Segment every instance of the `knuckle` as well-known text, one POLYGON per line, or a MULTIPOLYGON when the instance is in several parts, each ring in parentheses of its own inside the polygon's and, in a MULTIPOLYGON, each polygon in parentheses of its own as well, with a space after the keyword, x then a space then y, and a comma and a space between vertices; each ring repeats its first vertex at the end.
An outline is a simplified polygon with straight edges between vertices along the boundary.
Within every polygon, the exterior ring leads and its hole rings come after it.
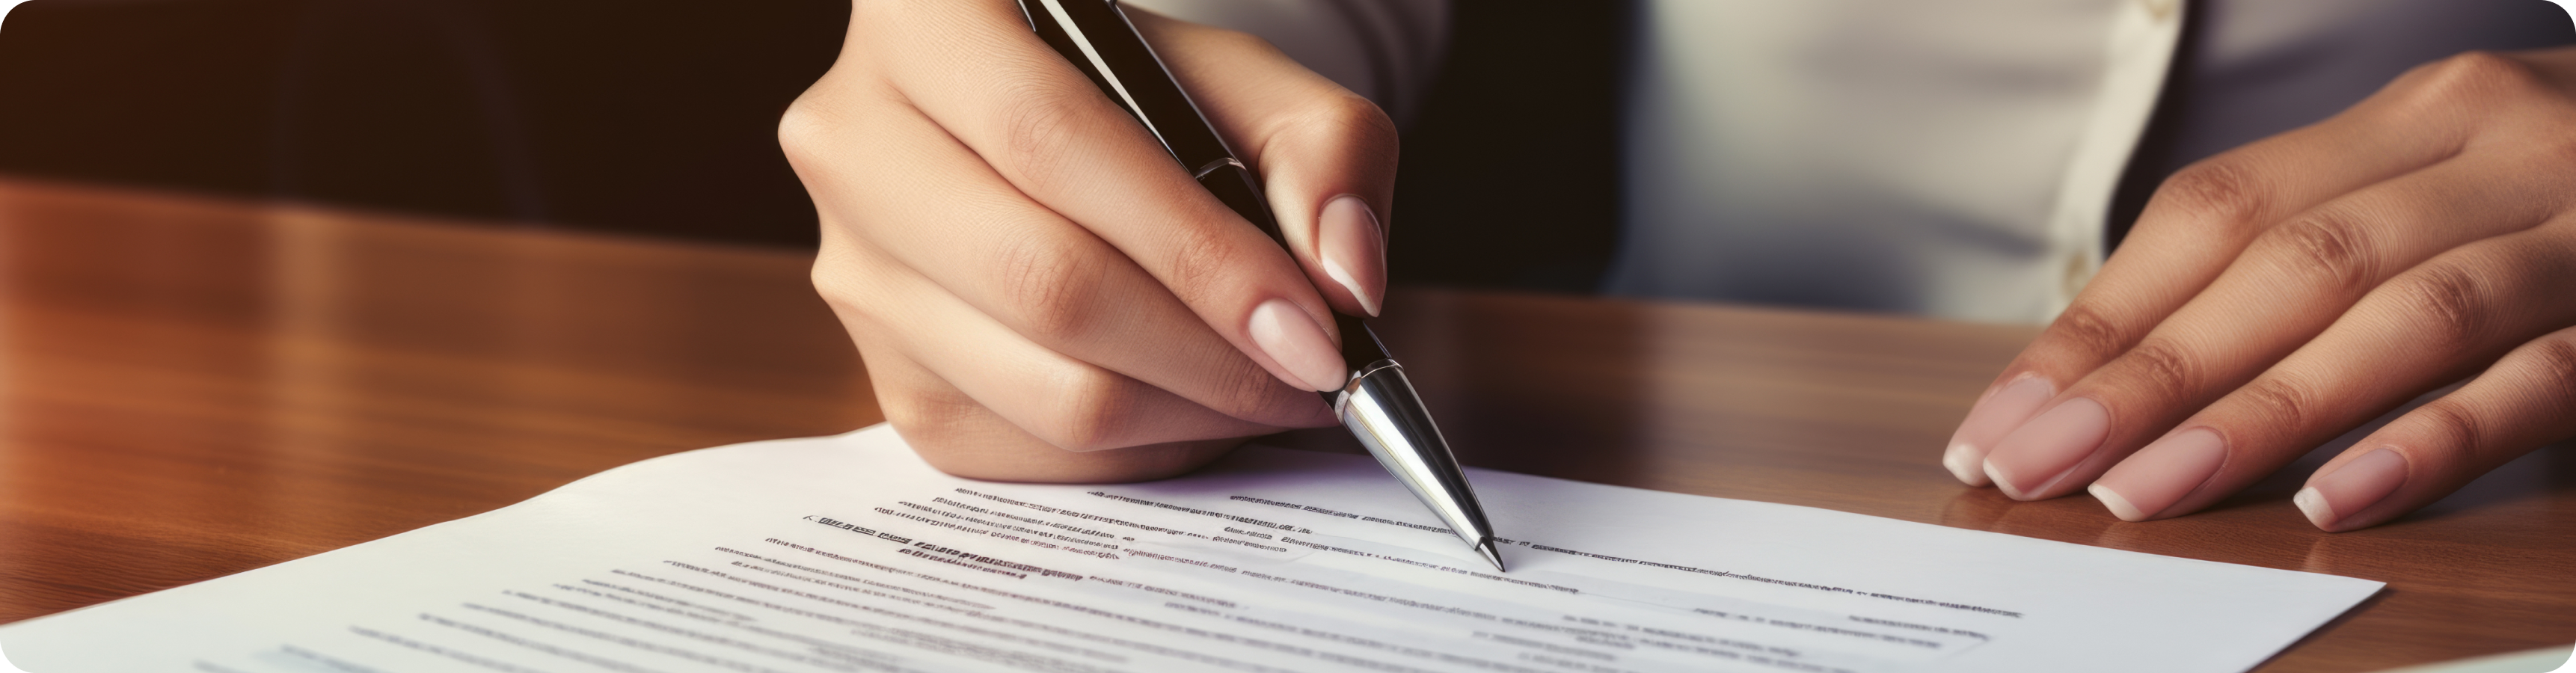
POLYGON ((2267 232, 2257 243, 2266 257, 2280 261, 2296 276, 2322 279, 2327 287, 2346 297, 2372 286, 2379 275, 2372 240, 2364 233, 2365 228, 2353 214, 2341 208, 2328 208, 2309 213, 2267 232))
POLYGON ((2576 407, 2576 330, 2566 330, 2538 340, 2508 357, 2504 364, 2519 369, 2522 377, 2532 382, 2533 390, 2546 404, 2562 408, 2576 407))
POLYGON ((811 281, 819 297, 838 315, 845 316, 865 311, 867 296, 846 278, 836 275, 817 273, 811 276, 811 281))
POLYGON ((816 100, 817 96, 810 92, 791 104, 781 114, 776 131, 776 139, 782 153, 791 166, 810 178, 817 167, 838 164, 853 164, 851 160, 864 158, 864 153, 834 152, 836 147, 845 146, 852 138, 848 131, 869 128, 862 118, 875 111, 854 110, 846 101, 816 100))
POLYGON ((1125 432, 1135 424, 1139 402, 1137 393, 1124 377, 1095 368, 1079 367, 1060 376, 1050 390, 1054 392, 1051 402, 1043 412, 1043 436, 1051 444, 1068 451, 1085 452, 1124 447, 1125 432))
POLYGON ((1280 390, 1285 387, 1275 376, 1247 359, 1236 357, 1237 365, 1227 367, 1216 387, 1213 403, 1209 405, 1213 410, 1234 418, 1256 422, 1265 422, 1270 416, 1274 416, 1280 390))
POLYGON ((1091 99, 1100 95, 1085 81, 1078 81, 1082 89, 1050 76, 1007 77, 1011 87, 998 111, 999 139, 1005 145, 999 150, 1009 163, 1015 181, 1035 179, 1039 183, 1028 186, 1044 188, 1044 180, 1071 158, 1070 146, 1082 133, 1091 99))
POLYGON ((936 421, 944 415, 937 412, 938 405, 932 404, 927 400, 912 396, 899 391, 887 390, 887 385, 879 384, 877 394, 881 410, 887 421, 909 436, 932 434, 942 425, 936 421))
POLYGON ((781 111, 775 131, 780 146, 791 153, 823 151, 850 138, 853 132, 870 132, 883 125, 885 118, 908 106, 890 89, 888 84, 872 75, 849 72, 845 65, 837 65, 802 92, 781 111))
POLYGON ((2468 51, 2422 66, 2424 84, 2413 89, 2414 100, 2440 105, 2473 105, 2515 94, 2529 93, 2540 87, 2540 77, 2526 64, 2509 56, 2487 51, 2468 51))
POLYGON ((1313 133, 1365 142, 1382 142, 1390 145, 1398 135, 1397 128, 1389 116, 1378 105, 1362 96, 1346 91, 1339 91, 1334 95, 1318 97, 1311 100, 1299 114, 1288 116, 1284 122, 1313 133))
POLYGON ((831 127, 829 112, 820 109, 820 103, 801 97, 782 112, 777 130, 777 139, 783 149, 792 154, 821 146, 831 127))
POLYGON ((809 269, 809 280, 820 298, 839 315, 850 315, 862 312, 871 296, 860 276, 869 267, 855 259, 856 254, 841 246, 826 245, 817 251, 815 264, 809 269))
POLYGON ((2127 330, 2122 329, 2097 302, 2080 301, 2071 305, 2052 324, 2048 333, 2063 348, 2079 353, 2088 364, 2107 360, 2129 348, 2132 341, 2127 330))
POLYGON ((2576 401, 2576 336, 2543 340, 2536 345, 2531 354, 2535 361, 2530 365, 2543 373, 2550 385, 2550 389, 2559 393, 2561 401, 2576 401))
POLYGON ((1017 331, 1034 341, 1053 347, 1083 338, 1098 325, 1099 318, 1091 300, 1102 283, 1102 270, 1096 261, 1038 234, 1005 237, 992 248, 997 260, 1001 307, 1017 331))
POLYGON ((1223 232, 1229 229, 1249 229, 1222 223, 1213 223, 1176 228, 1173 233, 1175 237, 1163 260, 1161 278, 1165 285, 1181 293, 1185 300, 1193 299, 1192 294, 1232 286, 1219 284, 1220 280, 1247 267, 1244 252, 1235 239, 1223 232))
POLYGON ((2442 351, 2453 351, 2478 343, 2490 329, 2491 291, 2477 274, 2454 264, 2432 264, 2390 287, 2401 311, 2415 317, 2426 347, 2442 351))
POLYGON ((2469 462, 2469 458, 2484 453, 2484 444, 2488 434, 2482 420, 2473 412, 2448 398, 2435 400, 2418 408, 2414 415, 2421 418, 2431 441, 2409 446, 2410 453, 2431 460, 2435 466, 2462 466, 2469 462))
POLYGON ((2402 119, 2471 119, 2491 117, 2535 101, 2563 101, 2530 65, 2508 56, 2486 51, 2469 51, 2419 66, 2399 78, 2381 97, 2388 98, 2392 111, 2402 119))
POLYGON ((1373 102, 1356 94, 1336 88, 1328 95, 1310 97, 1295 110, 1269 118, 1265 126, 1256 131, 1256 137, 1264 139, 1256 154, 1262 157, 1274 156, 1272 149, 1284 143, 1333 148, 1337 151, 1354 153, 1347 156, 1357 161, 1392 168, 1400 141, 1398 128, 1387 114, 1373 102))
POLYGON ((2317 420, 2315 414, 2322 409, 2321 402, 2322 397, 2310 384, 2278 376, 2266 376, 2248 385, 2237 393, 2240 402, 2248 406, 2257 420, 2268 427, 2286 429, 2294 433, 2310 427, 2309 423, 2317 420))
POLYGON ((2261 220, 2269 205, 2268 193, 2250 168, 2228 157, 2219 157, 2193 164, 2177 172, 2165 180, 2151 199, 2150 207, 2172 211, 2216 226, 2245 227, 2261 220))
POLYGON ((2179 345, 2169 340, 2150 338, 2121 357, 2120 370, 2131 375, 2129 379, 2166 401, 2181 401, 2193 396, 2192 391, 2202 390, 2201 365, 2179 345))
MULTIPOLYGON (((928 389, 881 380, 874 386, 881 410, 887 421, 909 440, 919 445, 934 447, 951 445, 961 436, 968 434, 974 424, 986 421, 986 412, 973 400, 951 390, 928 389)), ((870 355, 862 351, 863 360, 870 355)))

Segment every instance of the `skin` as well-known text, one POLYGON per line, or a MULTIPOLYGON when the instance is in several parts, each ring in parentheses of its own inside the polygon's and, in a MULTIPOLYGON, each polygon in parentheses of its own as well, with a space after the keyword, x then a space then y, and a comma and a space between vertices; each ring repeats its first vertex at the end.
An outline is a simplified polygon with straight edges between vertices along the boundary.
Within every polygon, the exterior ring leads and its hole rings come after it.
POLYGON ((2317 470, 2298 503, 2320 529, 2342 531, 2375 525, 2430 503, 2500 465, 2576 429, 2576 230, 2576 49, 2507 54, 2468 53, 2419 67, 2333 118, 2201 161, 2167 179, 2120 250, 2064 313, 2000 375, 1955 437, 1945 462, 1974 486, 1992 483, 2017 500, 2053 498, 2088 489, 2125 520, 2161 519, 2199 511, 2274 472, 2312 448, 2426 393, 2467 379, 2466 385, 2396 419, 2317 470), (2343 473, 2382 449, 2363 471, 2343 473), (2029 381, 2019 396, 2002 392, 2029 381))
MULTIPOLYGON (((1155 479, 1192 470, 1255 435, 1333 423, 1319 398, 1317 346, 1335 341, 1329 311, 1373 315, 1384 290, 1383 225, 1391 208, 1397 134, 1380 110, 1247 36, 1128 11, 1214 125, 1259 173, 1291 246, 1285 252, 1199 189, 1140 127, 1032 35, 1010 0, 884 0, 854 4, 849 38, 835 67, 786 112, 780 142, 817 204, 824 236, 813 279, 857 343, 889 420, 933 466, 959 476, 1008 481, 1092 482, 1155 479), (1282 341, 1280 326, 1320 329, 1319 338, 1282 341)), ((1962 425, 1943 460, 1962 480, 2030 501, 2090 490, 2123 519, 2162 519, 2206 508, 2325 441, 2431 390, 2467 383, 2385 426, 2317 472, 2299 503, 2321 529, 2372 526, 2431 502, 2505 462, 2576 428, 2576 49, 2512 54, 2471 53, 2420 67, 2340 116, 2205 160, 2168 179, 2116 255, 2048 330, 2001 373, 1962 425)))
POLYGON ((1376 213, 1390 213, 1397 133, 1378 107, 1296 64, 1257 37, 1128 12, 1227 141, 1258 172, 1294 252, 1285 251, 1199 187, 1145 130, 1035 37, 1009 0, 892 0, 854 3, 848 38, 835 66, 786 111, 780 127, 781 146, 819 208, 823 240, 812 278, 858 345, 888 419, 932 465, 958 476, 1005 481, 1090 482, 1155 479, 1192 470, 1252 436, 1335 423, 1299 369, 1339 371, 1330 312, 1365 312, 1383 290, 1383 259, 1350 260, 1343 268, 1363 267, 1358 292, 1327 274, 1317 239, 1320 214, 1336 197, 1353 196, 1376 213), (1283 364, 1257 341, 1256 308, 1282 300, 1287 324, 1302 320, 1328 361, 1283 364))

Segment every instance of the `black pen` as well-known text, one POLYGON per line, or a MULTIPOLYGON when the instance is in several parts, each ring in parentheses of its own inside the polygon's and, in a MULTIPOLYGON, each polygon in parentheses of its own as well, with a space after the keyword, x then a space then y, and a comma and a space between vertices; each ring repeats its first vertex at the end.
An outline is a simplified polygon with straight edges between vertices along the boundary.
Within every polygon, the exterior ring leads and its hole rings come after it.
MULTIPOLYGON (((1287 244, 1252 170, 1238 160, 1113 0, 1018 0, 1034 32, 1144 125, 1202 186, 1285 248, 1287 244)), ((1345 365, 1351 368, 1342 389, 1321 393, 1336 415, 1378 461, 1404 484, 1458 536, 1500 571, 1504 570, 1490 526, 1471 487, 1401 367, 1359 317, 1336 314, 1345 365)))

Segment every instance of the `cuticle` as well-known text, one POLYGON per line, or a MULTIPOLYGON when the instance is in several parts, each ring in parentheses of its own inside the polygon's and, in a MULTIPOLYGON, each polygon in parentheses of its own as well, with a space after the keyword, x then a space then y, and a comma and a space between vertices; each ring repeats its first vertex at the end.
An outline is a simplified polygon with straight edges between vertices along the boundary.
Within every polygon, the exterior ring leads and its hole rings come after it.
POLYGON ((2000 392, 2027 380, 2038 379, 2047 384, 2052 398, 2060 392, 2054 382, 2036 370, 2027 370, 2016 376, 1993 388, 1989 395, 2000 392))

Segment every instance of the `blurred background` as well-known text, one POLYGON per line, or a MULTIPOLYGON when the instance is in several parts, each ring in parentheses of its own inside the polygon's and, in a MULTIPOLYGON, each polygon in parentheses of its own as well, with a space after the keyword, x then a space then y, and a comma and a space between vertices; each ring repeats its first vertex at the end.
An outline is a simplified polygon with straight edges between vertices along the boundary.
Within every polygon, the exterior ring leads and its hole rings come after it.
MULTIPOLYGON (((0 175, 474 219, 505 226, 552 227, 768 246, 814 246, 814 211, 773 140, 778 115, 837 55, 849 13, 847 1, 795 0, 717 4, 645 0, 32 0, 10 13, 0 34, 0 175)), ((1622 38, 1633 9, 1625 0, 1544 5, 1531 0, 1480 0, 1455 4, 1450 63, 1407 132, 1392 264, 1399 283, 1590 292, 1611 255, 1619 207, 1616 117, 1622 38), (1506 135, 1525 139, 1508 147, 1476 141, 1506 135)))
POLYGON ((811 244, 814 217, 772 138, 777 115, 835 57, 849 6, 824 0, 728 3, 719 12, 702 3, 568 0, 35 0, 13 11, 0 34, 0 172, 25 176, 644 234, 781 245, 811 244))

